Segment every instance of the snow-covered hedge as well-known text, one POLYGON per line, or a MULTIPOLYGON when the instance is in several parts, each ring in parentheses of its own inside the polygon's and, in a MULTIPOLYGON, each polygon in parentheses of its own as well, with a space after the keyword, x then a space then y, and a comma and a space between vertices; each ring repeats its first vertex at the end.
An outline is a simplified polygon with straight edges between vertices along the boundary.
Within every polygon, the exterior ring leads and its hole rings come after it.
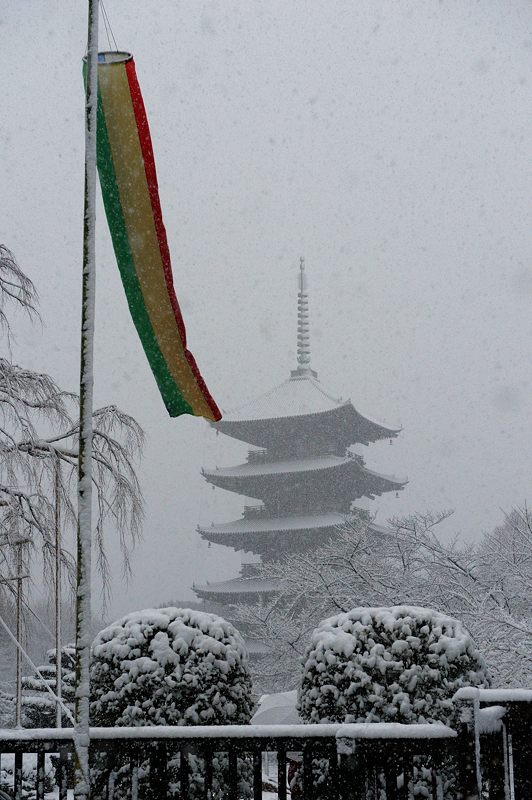
POLYGON ((95 725, 109 726, 238 724, 249 722, 252 711, 251 684, 247 656, 242 638, 229 622, 215 615, 195 610, 168 607, 133 612, 102 630, 93 642, 91 673, 91 722, 95 725))
POLYGON ((304 659, 303 675, 298 697, 298 706, 301 717, 310 722, 368 722, 391 721, 406 723, 416 723, 436 721, 451 722, 453 714, 452 696, 461 686, 489 686, 485 664, 460 622, 431 609, 405 606, 386 608, 356 608, 323 621, 314 631, 304 659))
MULTIPOLYGON (((93 644, 91 671, 91 722, 95 725, 109 726, 245 724, 250 721, 252 710, 252 688, 244 642, 232 625, 219 616, 195 610, 170 607, 133 612, 99 632, 93 644)), ((221 800, 227 796, 226 778, 228 767, 227 756, 219 755, 213 759, 212 800, 221 800)), ((199 800, 204 797, 204 766, 202 758, 192 755, 189 759, 190 777, 189 800, 199 800)), ((251 766, 239 759, 239 799, 251 796, 250 784, 251 766)), ((130 777, 123 770, 115 779, 114 796, 119 800, 126 800, 130 795, 130 777)), ((109 770, 104 763, 96 763, 92 771, 95 788, 103 793, 109 770)), ((150 781, 149 764, 146 760, 139 773, 141 793, 148 790, 150 781)), ((169 766, 169 780, 178 780, 178 765, 172 761, 169 766)))

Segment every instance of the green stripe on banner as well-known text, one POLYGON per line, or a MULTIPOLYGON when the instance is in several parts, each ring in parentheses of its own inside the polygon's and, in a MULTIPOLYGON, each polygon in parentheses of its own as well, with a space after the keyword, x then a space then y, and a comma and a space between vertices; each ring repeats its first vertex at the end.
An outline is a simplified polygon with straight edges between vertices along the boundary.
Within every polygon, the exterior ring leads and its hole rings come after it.
POLYGON ((169 414, 174 417, 183 414, 193 414, 192 408, 179 391, 157 342, 144 301, 129 243, 121 205, 108 136, 101 97, 98 92, 97 160, 104 204, 119 269, 129 307, 135 326, 169 414))

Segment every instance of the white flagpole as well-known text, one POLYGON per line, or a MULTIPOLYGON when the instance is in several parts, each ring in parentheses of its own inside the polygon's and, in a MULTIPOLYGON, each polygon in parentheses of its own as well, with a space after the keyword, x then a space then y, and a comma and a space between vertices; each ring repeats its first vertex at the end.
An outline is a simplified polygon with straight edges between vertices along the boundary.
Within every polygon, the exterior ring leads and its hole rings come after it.
POLYGON ((62 710, 61 706, 62 686, 62 672, 61 609, 62 596, 61 595, 61 558, 62 554, 61 535, 60 478, 61 478, 61 464, 58 456, 55 460, 54 485, 54 516, 55 538, 55 636, 56 658, 56 685, 55 694, 58 699, 56 705, 56 728, 62 728, 62 710))
MULTIPOLYGON (((16 641, 22 644, 22 629, 23 581, 22 568, 23 564, 22 555, 23 540, 17 543, 17 572, 16 583, 17 587, 16 592, 16 641)), ((15 728, 22 728, 22 666, 21 651, 17 647, 16 654, 16 711, 15 728)))
POLYGON ((80 431, 78 477, 77 573, 76 592, 76 675, 74 740, 76 755, 76 771, 74 797, 80 800, 90 800, 89 759, 90 729, 89 724, 90 688, 89 676, 91 633, 91 598, 92 490, 91 469, 92 457, 93 364, 94 319, 95 315, 95 227, 96 171, 97 91, 98 39, 98 0, 88 0, 88 31, 85 118, 85 176, 83 245, 81 352, 80 367, 80 431))

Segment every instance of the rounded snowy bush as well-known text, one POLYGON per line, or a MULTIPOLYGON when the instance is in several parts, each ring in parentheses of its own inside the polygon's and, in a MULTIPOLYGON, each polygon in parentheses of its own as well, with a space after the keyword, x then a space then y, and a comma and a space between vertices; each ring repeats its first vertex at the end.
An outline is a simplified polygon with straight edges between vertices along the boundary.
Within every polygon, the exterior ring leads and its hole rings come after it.
POLYGON ((216 615, 194 610, 170 607, 133 612, 102 630, 93 642, 91 672, 91 721, 93 725, 110 726, 176 725, 211 725, 248 723, 252 712, 251 681, 243 639, 231 625, 216 615))
POLYGON ((431 609, 403 606, 386 608, 356 608, 323 621, 314 631, 304 659, 303 675, 298 697, 299 712, 303 719, 312 722, 385 722, 416 723, 436 721, 451 722, 453 712, 452 697, 461 686, 485 686, 489 684, 485 664, 460 622, 431 609))

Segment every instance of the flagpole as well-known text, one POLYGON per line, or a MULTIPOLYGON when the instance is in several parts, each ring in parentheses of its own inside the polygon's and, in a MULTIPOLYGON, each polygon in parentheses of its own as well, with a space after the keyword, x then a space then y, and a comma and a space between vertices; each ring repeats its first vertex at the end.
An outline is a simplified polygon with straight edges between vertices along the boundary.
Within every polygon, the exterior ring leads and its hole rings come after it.
MULTIPOLYGON (((23 588, 22 577, 22 567, 23 563, 22 558, 22 540, 17 543, 17 570, 16 583, 17 587, 16 592, 16 641, 22 644, 22 612, 23 598, 22 594, 23 588)), ((15 728, 22 728, 22 664, 21 651, 17 647, 16 654, 16 709, 15 728)))
POLYGON ((90 800, 89 761, 90 730, 89 725, 90 685, 89 679, 91 626, 91 608, 92 478, 91 474, 92 454, 93 368, 93 354, 95 303, 95 221, 96 173, 97 84, 99 0, 88 0, 88 32, 85 111, 85 162, 82 297, 80 372, 80 430, 78 472, 77 574, 76 579, 76 676, 74 741, 76 756, 76 771, 74 797, 83 800, 90 800))
POLYGON ((54 517, 55 539, 55 637, 56 659, 56 682, 55 693, 57 698, 56 709, 56 728, 62 728, 62 710, 61 706, 62 686, 62 652, 61 629, 62 624, 61 615, 61 558, 62 554, 61 537, 61 522, 60 491, 61 467, 59 456, 55 458, 54 483, 54 517))

